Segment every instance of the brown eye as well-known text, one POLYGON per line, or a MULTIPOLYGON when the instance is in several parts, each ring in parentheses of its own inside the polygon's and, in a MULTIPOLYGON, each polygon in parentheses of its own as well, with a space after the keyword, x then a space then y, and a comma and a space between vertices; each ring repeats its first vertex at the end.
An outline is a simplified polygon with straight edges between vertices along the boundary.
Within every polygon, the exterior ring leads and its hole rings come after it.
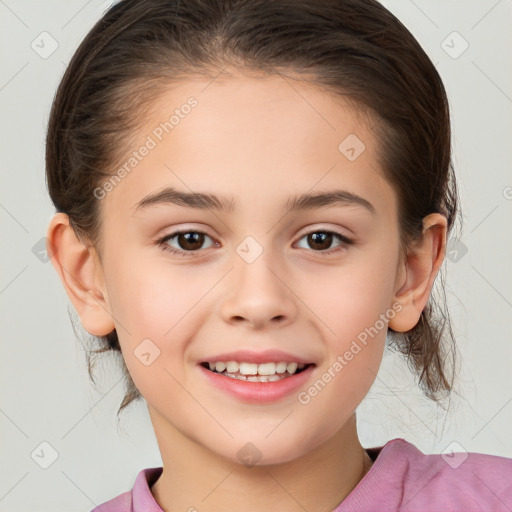
POLYGON ((353 241, 338 233, 329 231, 314 231, 301 238, 301 240, 306 239, 307 248, 313 249, 316 252, 328 254, 339 251, 348 246, 353 244, 353 241), (332 248, 331 247, 332 243, 337 239, 340 243, 332 248))
POLYGON ((186 233, 182 233, 178 234, 176 239, 181 249, 188 250, 196 250, 200 248, 204 242, 204 234, 197 232, 188 232, 186 233))
POLYGON ((333 238, 332 233, 322 232, 318 232, 316 233, 312 233, 307 236, 307 240, 309 245, 313 248, 321 250, 325 250, 330 248, 333 238))
MULTIPOLYGON (((183 231, 179 232, 176 232, 166 236, 157 242, 163 249, 182 256, 188 252, 192 253, 197 252, 202 249, 206 238, 211 240, 211 237, 202 232, 194 231, 183 231), (170 244, 172 240, 173 244, 170 244)), ((214 246, 213 242, 209 247, 214 246)))

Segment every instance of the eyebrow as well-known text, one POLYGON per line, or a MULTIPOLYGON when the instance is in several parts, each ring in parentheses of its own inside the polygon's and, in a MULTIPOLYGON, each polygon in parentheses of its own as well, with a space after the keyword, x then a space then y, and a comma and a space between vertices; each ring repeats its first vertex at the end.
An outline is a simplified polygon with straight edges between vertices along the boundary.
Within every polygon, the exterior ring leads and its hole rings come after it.
MULTIPOLYGON (((181 206, 198 209, 211 209, 219 211, 230 212, 234 211, 236 206, 236 202, 234 198, 199 192, 187 192, 178 190, 172 187, 167 187, 162 190, 145 196, 140 202, 136 203, 135 211, 152 206, 166 204, 175 204, 181 206)), ((362 207, 374 215, 376 214, 376 209, 368 200, 354 193, 343 190, 331 190, 333 191, 314 193, 316 194, 306 193, 301 195, 290 197, 284 205, 285 209, 291 211, 296 211, 312 209, 330 206, 357 206, 362 207)))

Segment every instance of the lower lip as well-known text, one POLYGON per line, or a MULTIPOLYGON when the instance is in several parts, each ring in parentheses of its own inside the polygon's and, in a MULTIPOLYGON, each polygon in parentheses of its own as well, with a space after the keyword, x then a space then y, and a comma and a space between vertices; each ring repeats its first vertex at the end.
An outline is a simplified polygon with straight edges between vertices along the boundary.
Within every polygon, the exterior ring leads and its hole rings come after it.
POLYGON ((274 382, 255 382, 245 381, 224 376, 220 374, 210 371, 199 364, 199 368, 211 384, 220 389, 245 402, 252 403, 272 403, 282 399, 297 391, 310 377, 314 369, 314 365, 310 366, 301 372, 274 382))

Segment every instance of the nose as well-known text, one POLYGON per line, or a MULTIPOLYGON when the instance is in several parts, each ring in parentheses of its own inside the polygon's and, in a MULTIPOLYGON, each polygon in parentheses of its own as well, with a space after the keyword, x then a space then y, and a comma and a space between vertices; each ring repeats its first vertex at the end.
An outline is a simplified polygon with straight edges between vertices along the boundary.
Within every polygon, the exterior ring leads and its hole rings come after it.
POLYGON ((225 281, 222 293, 221 315, 225 321, 231 324, 245 324, 254 329, 270 329, 287 325, 295 320, 298 311, 296 298, 292 290, 291 279, 287 272, 282 269, 282 265, 276 265, 276 258, 272 258, 264 252, 256 261, 249 263, 235 255, 234 262, 234 267, 225 281))

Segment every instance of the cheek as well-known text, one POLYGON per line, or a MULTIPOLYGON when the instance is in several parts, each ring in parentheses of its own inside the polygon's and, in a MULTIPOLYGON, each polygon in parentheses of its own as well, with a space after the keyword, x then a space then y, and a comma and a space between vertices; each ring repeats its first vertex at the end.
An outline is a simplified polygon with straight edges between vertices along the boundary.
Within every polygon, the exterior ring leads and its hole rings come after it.
POLYGON ((168 383, 172 387, 172 378, 168 372, 178 377, 181 372, 187 344, 192 334, 193 324, 197 327, 197 323, 189 322, 193 317, 193 312, 204 294, 206 285, 183 272, 169 272, 169 268, 161 268, 157 265, 138 265, 132 260, 118 260, 117 265, 109 271, 109 280, 108 284, 109 300, 125 362, 137 387, 144 396, 153 395, 157 392, 156 382, 168 383))
MULTIPOLYGON (((374 251, 356 258, 347 259, 346 264, 315 275, 314 287, 310 284, 306 287, 309 291, 307 305, 321 321, 323 333, 328 353, 316 377, 313 387, 304 390, 303 403, 316 402, 316 406, 332 416, 334 425, 344 421, 355 409, 367 393, 373 383, 381 363, 385 345, 388 321, 395 315, 391 307, 395 259, 395 254, 381 252, 380 257, 375 256, 380 252, 376 246, 374 251)), ((301 293, 307 293, 305 287, 301 293)))
POLYGON ((210 285, 183 267, 178 267, 171 269, 162 258, 161 262, 138 262, 131 260, 120 261, 110 274, 109 287, 109 296, 114 318, 126 327, 132 337, 166 339, 170 336, 175 328, 186 315, 191 313, 195 305, 198 304, 210 285))
POLYGON ((314 280, 309 277, 300 279, 297 275, 294 283, 303 283, 297 294, 303 298, 308 307, 321 322, 325 333, 326 339, 337 345, 337 349, 342 350, 347 341, 355 338, 366 329, 376 325, 379 331, 387 329, 379 319, 381 314, 385 313, 391 306, 394 280, 395 260, 384 253, 377 257, 374 253, 365 254, 361 252, 340 263, 338 267, 332 266, 320 271, 315 271, 314 280))

